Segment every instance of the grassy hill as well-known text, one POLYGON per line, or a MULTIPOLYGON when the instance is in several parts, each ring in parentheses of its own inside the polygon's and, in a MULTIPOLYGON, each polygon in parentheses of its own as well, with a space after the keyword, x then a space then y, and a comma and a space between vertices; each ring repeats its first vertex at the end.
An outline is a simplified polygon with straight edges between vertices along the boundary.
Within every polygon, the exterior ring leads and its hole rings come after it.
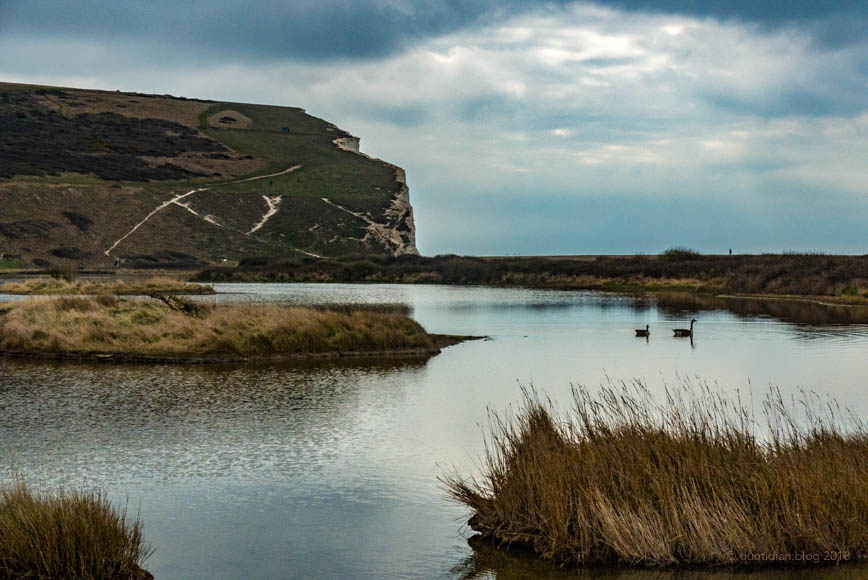
POLYGON ((28 266, 108 266, 118 262, 130 267, 191 267, 239 260, 250 255, 287 256, 396 255, 416 253, 412 212, 402 169, 358 153, 358 139, 324 120, 313 117, 298 108, 219 102, 163 96, 0 83, 0 205, 0 262, 28 266))

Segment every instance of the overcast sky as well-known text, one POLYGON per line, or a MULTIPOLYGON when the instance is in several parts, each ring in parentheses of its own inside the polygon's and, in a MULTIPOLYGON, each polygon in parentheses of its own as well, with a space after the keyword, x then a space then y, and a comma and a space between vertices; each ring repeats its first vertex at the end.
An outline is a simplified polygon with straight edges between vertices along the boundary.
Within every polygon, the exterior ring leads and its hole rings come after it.
POLYGON ((406 168, 422 254, 507 254, 655 253, 677 244, 708 252, 806 250, 868 254, 868 1, 632 0, 598 2, 535 2, 371 0, 230 1, 81 1, 0 0, 0 80, 299 106, 361 137, 362 150, 406 168))

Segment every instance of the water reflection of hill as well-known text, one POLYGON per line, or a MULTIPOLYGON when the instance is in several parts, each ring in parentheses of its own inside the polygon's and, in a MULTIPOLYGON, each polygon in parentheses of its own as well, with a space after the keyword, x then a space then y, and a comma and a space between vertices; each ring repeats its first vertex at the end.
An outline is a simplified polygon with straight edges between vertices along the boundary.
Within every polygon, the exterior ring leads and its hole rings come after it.
POLYGON ((819 326, 861 324, 868 324, 868 307, 824 304, 802 300, 721 297, 691 293, 660 293, 654 298, 645 297, 637 299, 633 306, 640 310, 655 306, 668 315, 678 316, 697 315, 709 311, 727 311, 746 318, 768 317, 799 325, 819 326))

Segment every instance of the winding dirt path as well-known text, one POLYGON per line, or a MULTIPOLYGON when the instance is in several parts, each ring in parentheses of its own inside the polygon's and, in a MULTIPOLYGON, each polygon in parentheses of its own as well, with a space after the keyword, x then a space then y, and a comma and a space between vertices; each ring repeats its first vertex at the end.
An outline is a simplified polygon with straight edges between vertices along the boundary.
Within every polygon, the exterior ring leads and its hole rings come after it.
POLYGON ((262 197, 265 201, 268 209, 261 219, 247 234, 248 235, 252 234, 264 226, 271 217, 278 212, 280 203, 282 200, 282 196, 272 196, 262 195, 262 197))
MULTIPOLYGON (((290 167, 279 172, 243 179, 214 184, 206 187, 191 190, 183 194, 177 195, 171 199, 159 205, 124 235, 113 243, 104 253, 107 256, 111 256, 111 252, 124 240, 142 226, 153 216, 167 207, 174 204, 183 207, 208 222, 221 227, 219 223, 210 218, 211 216, 202 216, 193 210, 186 204, 177 203, 182 199, 199 192, 206 191, 221 186, 248 182, 280 176, 294 171, 299 169, 303 166, 299 164, 290 167)), ((270 218, 273 213, 267 216, 270 218)))

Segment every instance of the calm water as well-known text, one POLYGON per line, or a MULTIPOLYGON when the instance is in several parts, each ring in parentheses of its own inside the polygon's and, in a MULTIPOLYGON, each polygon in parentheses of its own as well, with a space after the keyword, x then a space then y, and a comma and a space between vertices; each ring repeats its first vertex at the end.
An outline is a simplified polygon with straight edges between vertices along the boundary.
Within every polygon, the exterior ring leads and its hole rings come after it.
MULTIPOLYGON (((223 294, 206 300, 240 302, 405 304, 430 332, 487 335, 490 339, 459 344, 424 362, 380 361, 258 367, 125 366, 0 360, 0 456, 3 468, 17 470, 33 482, 101 485, 142 515, 146 536, 157 550, 145 566, 159 578, 407 577, 507 577, 560 576, 560 571, 486 551, 474 552, 466 543, 466 510, 446 500, 436 476, 452 466, 469 475, 476 471, 488 405, 501 409, 520 400, 521 384, 531 384, 566 406, 571 382, 595 386, 607 379, 644 379, 655 392, 683 378, 706 380, 759 401, 771 384, 787 395, 806 389, 833 397, 860 417, 868 416, 868 392, 864 379, 868 366, 868 323, 859 312, 810 305, 668 298, 662 301, 595 293, 431 286, 222 284, 215 287, 223 294), (692 316, 698 319, 694 341, 671 338, 671 328, 685 326, 692 316), (651 340, 634 338, 632 329, 651 324, 651 340)), ((804 575, 810 577, 863 578, 868 569, 843 568, 804 575)), ((656 578, 729 578, 729 573, 657 574, 656 578)), ((607 577, 640 578, 641 574, 614 571, 607 577)), ((762 577, 789 578, 790 573, 762 577)))

